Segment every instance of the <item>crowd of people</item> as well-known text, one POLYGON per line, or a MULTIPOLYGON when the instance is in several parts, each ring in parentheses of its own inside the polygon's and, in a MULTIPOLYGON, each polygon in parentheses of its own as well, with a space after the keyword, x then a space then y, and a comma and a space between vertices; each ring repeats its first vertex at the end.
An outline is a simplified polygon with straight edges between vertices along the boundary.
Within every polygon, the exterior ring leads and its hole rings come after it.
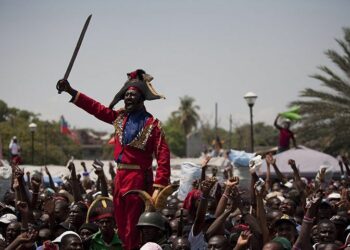
MULTIPOLYGON (((140 190, 133 190, 125 194, 124 198, 134 192, 144 203, 144 211, 137 219, 136 231, 140 236, 139 249, 298 249, 350 249, 350 222, 349 218, 350 204, 348 191, 350 171, 349 161, 344 156, 339 162, 342 175, 340 179, 327 180, 325 169, 321 169, 315 178, 309 180, 301 176, 292 158, 288 163, 293 171, 293 176, 285 176, 280 172, 272 153, 264 156, 268 168, 264 177, 258 175, 254 167, 254 162, 251 163, 251 186, 247 189, 240 186, 238 177, 232 175, 232 170, 222 178, 217 178, 217 171, 207 173, 210 167, 210 157, 203 160, 201 178, 193 182, 193 188, 183 202, 178 199, 175 191, 179 183, 171 183, 159 196, 156 202, 148 193, 140 190)), ((120 236, 120 229, 115 220, 114 204, 111 198, 115 188, 113 180, 115 173, 114 164, 110 164, 109 169, 110 176, 106 176, 101 162, 95 161, 92 167, 82 162, 83 172, 77 174, 73 163, 67 165, 71 173, 60 187, 55 184, 48 168, 44 170, 50 181, 47 187, 43 182, 43 174, 39 172, 33 173, 24 173, 18 165, 13 165, 13 177, 11 189, 4 195, 0 211, 0 249, 125 249, 120 236), (93 168, 99 179, 94 181, 88 176, 93 168)))

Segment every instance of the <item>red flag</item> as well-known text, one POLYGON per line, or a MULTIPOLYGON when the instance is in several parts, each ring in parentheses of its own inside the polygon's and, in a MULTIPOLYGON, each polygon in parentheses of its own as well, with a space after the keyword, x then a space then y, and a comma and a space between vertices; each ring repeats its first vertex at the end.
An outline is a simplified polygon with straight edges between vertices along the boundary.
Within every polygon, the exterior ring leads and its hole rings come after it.
POLYGON ((67 122, 62 115, 60 119, 60 132, 65 135, 66 135, 72 139, 76 144, 80 143, 78 136, 78 135, 75 130, 70 130, 67 122))
POLYGON ((63 135, 64 134, 70 135, 71 133, 70 128, 69 130, 68 124, 64 118, 63 115, 61 115, 60 120, 60 131, 63 135))

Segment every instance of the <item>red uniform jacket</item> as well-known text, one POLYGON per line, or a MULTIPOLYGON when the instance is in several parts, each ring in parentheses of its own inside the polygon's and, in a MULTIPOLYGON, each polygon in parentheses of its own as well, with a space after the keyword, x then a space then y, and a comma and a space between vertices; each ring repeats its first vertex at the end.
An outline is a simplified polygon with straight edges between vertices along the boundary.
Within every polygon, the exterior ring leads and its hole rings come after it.
MULTIPOLYGON (((140 166, 142 171, 146 172, 146 181, 146 190, 149 191, 152 186, 157 187, 164 187, 170 183, 170 153, 169 148, 165 140, 165 137, 159 121, 152 116, 147 119, 145 125, 136 138, 126 145, 122 144, 123 131, 127 118, 126 112, 122 109, 116 111, 104 106, 98 102, 79 92, 78 92, 73 101, 77 106, 83 109, 97 118, 107 123, 115 125, 115 142, 114 157, 116 160, 122 151, 121 163, 130 164, 135 164, 140 166), (157 165, 156 176, 153 182, 152 162, 153 155, 157 158, 157 165)), ((135 182, 135 184, 129 183, 131 185, 122 186, 119 192, 124 193, 131 189, 145 189, 135 182)))

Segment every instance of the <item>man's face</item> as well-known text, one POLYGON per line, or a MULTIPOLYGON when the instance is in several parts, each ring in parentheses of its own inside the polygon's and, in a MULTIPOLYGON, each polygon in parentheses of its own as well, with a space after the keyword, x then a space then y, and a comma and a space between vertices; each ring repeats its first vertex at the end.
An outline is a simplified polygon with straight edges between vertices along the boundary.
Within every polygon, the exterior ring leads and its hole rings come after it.
POLYGON ((178 238, 174 241, 173 245, 173 249, 178 250, 191 250, 189 241, 185 238, 178 238))
POLYGON ((283 211, 281 212, 290 216, 293 216, 295 212, 295 205, 294 201, 293 201, 289 199, 286 199, 282 201, 280 205, 280 210, 283 211))
POLYGON ((266 203, 267 207, 268 207, 272 209, 278 210, 280 206, 281 202, 280 199, 277 198, 277 197, 273 197, 267 200, 267 205, 266 203))
POLYGON ((129 89, 125 92, 124 99, 125 109, 128 113, 133 112, 140 109, 143 105, 143 100, 140 92, 135 89, 129 89))
POLYGON ((98 221, 98 225, 100 230, 102 234, 110 234, 114 229, 114 219, 110 217, 106 217, 108 218, 103 218, 99 220, 98 221))
POLYGON ((288 129, 289 129, 290 125, 290 123, 288 122, 283 122, 282 125, 283 128, 288 129))
POLYGON ((62 244, 62 245, 61 249, 64 250, 78 250, 83 249, 82 241, 76 236, 74 237, 69 237, 69 238, 65 244, 62 244))
POLYGON ((63 201, 58 201, 55 203, 54 214, 55 220, 59 222, 64 222, 67 217, 68 213, 67 209, 68 207, 67 202, 63 201))
POLYGON ((208 243, 208 249, 211 250, 223 250, 227 249, 228 245, 227 239, 223 236, 222 235, 219 235, 211 237, 208 243))
POLYGON ((83 223, 85 218, 83 217, 85 217, 83 213, 79 207, 80 206, 74 205, 70 208, 70 209, 68 217, 68 222, 71 224, 75 225, 79 225, 83 223))
POLYGON ((319 242, 322 243, 333 243, 336 237, 336 229, 334 225, 330 222, 328 223, 320 223, 318 226, 318 234, 319 242))
POLYGON ((6 240, 9 244, 10 243, 21 233, 21 227, 20 223, 16 222, 13 222, 9 224, 6 230, 6 240))
POLYGON ((94 233, 89 230, 85 228, 83 229, 81 229, 79 234, 80 236, 83 241, 87 240, 87 239, 94 233))
POLYGON ((292 243, 293 243, 296 237, 296 228, 292 224, 287 222, 288 223, 281 223, 281 224, 277 226, 276 232, 276 236, 283 237, 284 237, 290 241, 292 243))

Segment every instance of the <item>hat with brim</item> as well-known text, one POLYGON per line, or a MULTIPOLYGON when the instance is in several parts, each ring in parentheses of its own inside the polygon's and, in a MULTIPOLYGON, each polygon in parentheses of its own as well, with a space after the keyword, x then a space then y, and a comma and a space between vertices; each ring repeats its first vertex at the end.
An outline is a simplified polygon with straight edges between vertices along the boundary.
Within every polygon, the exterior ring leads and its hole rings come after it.
POLYGON ((157 92, 154 88, 151 82, 153 79, 153 77, 147 74, 142 74, 142 79, 137 78, 136 76, 134 77, 135 72, 136 72, 140 71, 138 69, 137 71, 129 73, 128 74, 129 79, 119 91, 115 96, 109 106, 112 109, 120 100, 124 99, 124 96, 127 90, 131 87, 133 87, 139 90, 143 96, 144 100, 148 100, 165 99, 165 97, 157 92))
POLYGON ((272 226, 274 226, 272 227, 278 226, 283 223, 288 223, 294 226, 295 228, 297 225, 294 219, 288 215, 287 214, 283 214, 280 218, 275 221, 272 226))
POLYGON ((88 210, 86 219, 86 223, 91 223, 98 220, 105 218, 114 217, 114 215, 113 202, 111 198, 107 197, 100 196, 91 204, 88 210))

